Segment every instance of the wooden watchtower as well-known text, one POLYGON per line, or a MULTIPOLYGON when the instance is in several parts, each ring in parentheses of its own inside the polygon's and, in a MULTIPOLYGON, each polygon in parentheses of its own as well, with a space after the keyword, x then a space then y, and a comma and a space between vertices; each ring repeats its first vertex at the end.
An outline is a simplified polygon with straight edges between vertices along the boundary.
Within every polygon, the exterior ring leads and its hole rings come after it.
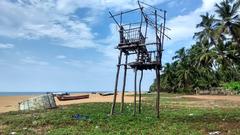
POLYGON ((159 118, 159 111, 160 89, 160 71, 162 68, 162 64, 161 64, 164 40, 164 37, 170 38, 165 35, 166 26, 165 28, 166 20, 166 11, 157 8, 142 2, 138 1, 138 8, 118 13, 113 15, 110 11, 109 13, 117 25, 119 29, 120 41, 116 48, 120 53, 118 59, 116 78, 115 82, 114 95, 113 102, 110 115, 113 115, 115 111, 116 98, 118 90, 118 86, 120 69, 122 66, 124 69, 123 82, 121 102, 121 106, 120 111, 123 112, 124 110, 124 98, 126 82, 127 72, 128 69, 133 69, 135 74, 134 81, 134 110, 133 114, 135 115, 137 111, 137 90, 138 88, 139 97, 138 112, 141 113, 141 87, 143 75, 143 70, 155 70, 157 81, 156 113, 159 118), (137 86, 137 74, 140 70, 140 75, 139 86, 137 86), (130 54, 135 60, 129 60, 130 54), (124 60, 121 59, 125 56, 124 60))

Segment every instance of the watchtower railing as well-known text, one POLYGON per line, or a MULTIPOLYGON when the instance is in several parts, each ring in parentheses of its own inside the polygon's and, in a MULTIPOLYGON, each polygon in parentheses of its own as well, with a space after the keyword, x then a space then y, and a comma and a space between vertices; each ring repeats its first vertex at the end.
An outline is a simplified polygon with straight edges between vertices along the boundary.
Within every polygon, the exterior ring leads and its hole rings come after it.
POLYGON ((145 43, 145 39, 141 31, 140 27, 134 27, 136 28, 125 29, 121 28, 123 29, 120 29, 119 34, 120 32, 120 44, 127 44, 136 43, 136 42, 140 44, 144 44, 145 43))
POLYGON ((149 63, 154 62, 159 62, 159 58, 158 57, 160 56, 157 56, 157 51, 148 51, 146 55, 145 53, 143 57, 142 58, 142 60, 140 57, 140 61, 145 62, 151 62, 149 63))

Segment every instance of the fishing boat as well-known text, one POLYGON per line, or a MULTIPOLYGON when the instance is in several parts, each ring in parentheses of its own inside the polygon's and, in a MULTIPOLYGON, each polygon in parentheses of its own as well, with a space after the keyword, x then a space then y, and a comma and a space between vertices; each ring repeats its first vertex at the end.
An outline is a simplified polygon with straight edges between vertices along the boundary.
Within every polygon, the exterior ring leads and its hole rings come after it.
POLYGON ((114 95, 114 93, 99 93, 99 95, 103 96, 107 96, 114 95))
POLYGON ((82 95, 76 96, 72 96, 66 95, 68 96, 65 95, 63 96, 57 96, 57 98, 59 101, 63 101, 74 100, 84 99, 89 98, 89 95, 82 95))
POLYGON ((71 93, 65 92, 47 92, 47 94, 51 94, 56 97, 59 96, 71 95, 69 94, 71 93))

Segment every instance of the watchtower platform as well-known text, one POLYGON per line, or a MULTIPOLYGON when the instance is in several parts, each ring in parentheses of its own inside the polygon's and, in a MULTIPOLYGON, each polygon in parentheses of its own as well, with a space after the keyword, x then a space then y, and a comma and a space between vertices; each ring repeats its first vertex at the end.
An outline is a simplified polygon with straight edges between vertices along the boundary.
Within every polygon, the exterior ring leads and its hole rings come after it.
POLYGON ((118 59, 117 71, 115 83, 114 94, 113 102, 111 110, 111 115, 113 115, 115 110, 116 98, 118 90, 119 75, 120 69, 123 65, 124 69, 123 82, 122 92, 121 109, 122 113, 124 110, 124 96, 126 83, 127 69, 133 69, 135 73, 134 82, 134 116, 136 113, 136 107, 137 85, 137 72, 140 71, 141 73, 139 84, 139 97, 138 112, 141 113, 141 87, 143 76, 143 71, 148 70, 155 70, 157 81, 157 98, 156 107, 157 117, 159 117, 159 110, 160 88, 160 71, 162 68, 162 63, 161 65, 163 47, 164 41, 164 37, 169 37, 165 35, 166 26, 165 28, 166 20, 166 11, 159 9, 145 3, 138 1, 138 8, 118 13, 114 15, 110 12, 111 17, 115 22, 118 26, 119 30, 119 42, 116 48, 120 51, 118 59), (123 53, 125 57, 125 61, 122 62, 123 53), (150 30, 154 32, 155 33, 149 33, 150 30), (131 13, 131 17, 127 16, 131 13), (130 55, 131 59, 129 60, 130 55), (127 22, 129 23, 122 23, 127 22))

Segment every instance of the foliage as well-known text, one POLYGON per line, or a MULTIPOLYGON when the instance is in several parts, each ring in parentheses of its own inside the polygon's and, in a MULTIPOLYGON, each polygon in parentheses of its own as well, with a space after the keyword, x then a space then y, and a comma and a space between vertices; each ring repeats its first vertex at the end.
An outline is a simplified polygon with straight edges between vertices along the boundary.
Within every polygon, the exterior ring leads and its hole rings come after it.
MULTIPOLYGON (((238 11, 240 10, 240 2, 231 0, 224 0, 216 5, 216 10, 214 15, 210 15, 209 13, 200 16, 202 20, 196 27, 202 30, 195 33, 194 37, 197 42, 188 49, 184 48, 179 49, 176 54, 173 58, 173 63, 166 63, 163 69, 161 77, 161 83, 163 88, 167 88, 171 92, 180 92, 191 89, 193 92, 195 88, 202 89, 208 89, 211 87, 215 87, 220 85, 220 83, 225 82, 240 81, 240 39, 239 35, 240 31, 240 16, 238 11)), ((155 81, 151 87, 151 91, 155 91, 154 87, 156 82, 155 81)))
POLYGON ((238 91, 240 94, 240 82, 231 82, 223 84, 224 88, 229 90, 238 91))

